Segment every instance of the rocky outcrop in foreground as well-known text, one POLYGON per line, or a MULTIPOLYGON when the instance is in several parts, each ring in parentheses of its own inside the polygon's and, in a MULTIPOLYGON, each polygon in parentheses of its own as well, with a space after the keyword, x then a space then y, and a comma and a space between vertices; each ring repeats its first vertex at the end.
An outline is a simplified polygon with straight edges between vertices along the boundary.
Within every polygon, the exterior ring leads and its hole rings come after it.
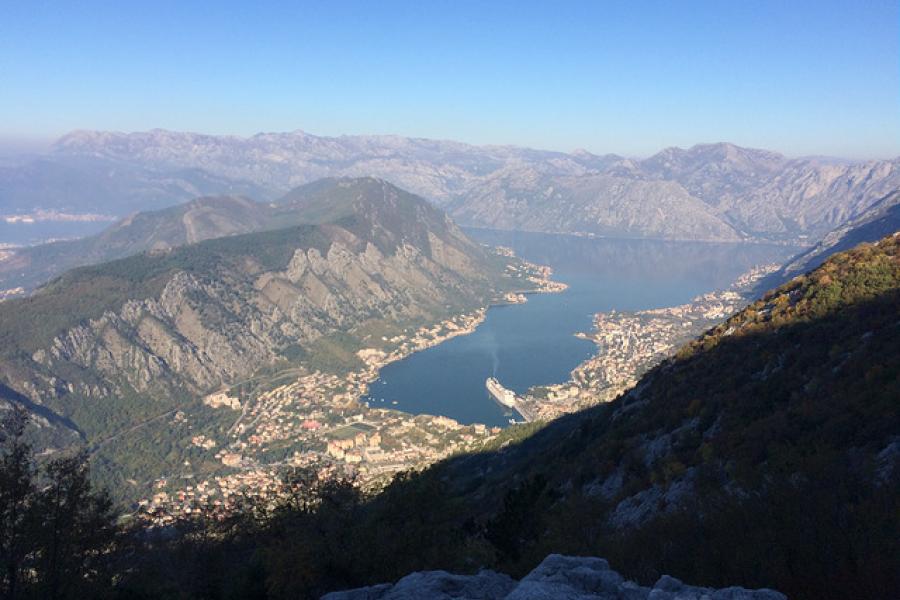
POLYGON ((732 587, 718 590, 687 585, 672 577, 662 576, 652 588, 640 586, 623 578, 620 574, 610 568, 606 560, 592 557, 573 557, 551 554, 534 570, 518 582, 506 575, 487 570, 468 576, 451 574, 443 571, 415 572, 403 578, 395 584, 385 584, 326 594, 322 600, 430 600, 453 599, 482 600, 524 600, 545 599, 590 600, 787 600, 783 594, 769 589, 754 590, 732 587))

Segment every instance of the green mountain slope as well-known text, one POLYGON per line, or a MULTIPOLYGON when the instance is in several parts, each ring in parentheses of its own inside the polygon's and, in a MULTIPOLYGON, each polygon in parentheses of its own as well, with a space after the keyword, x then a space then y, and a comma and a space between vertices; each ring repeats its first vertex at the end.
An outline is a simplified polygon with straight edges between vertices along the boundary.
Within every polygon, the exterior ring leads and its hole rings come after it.
POLYGON ((782 270, 774 275, 775 280, 781 283, 794 276, 810 270, 818 266, 832 254, 850 249, 863 242, 874 242, 885 236, 900 230, 900 191, 894 191, 877 201, 874 205, 859 216, 830 232, 817 244, 785 265, 782 270))
POLYGON ((284 228, 301 224, 333 222, 362 210, 360 188, 368 186, 367 192, 381 197, 385 202, 379 218, 390 219, 390 210, 421 218, 429 215, 429 225, 439 225, 444 218, 440 212, 416 205, 419 198, 395 188, 393 195, 379 192, 381 184, 378 180, 361 178, 357 179, 324 179, 295 189, 275 203, 258 203, 244 197, 228 196, 202 197, 186 203, 156 211, 141 212, 121 220, 99 234, 72 241, 63 241, 9 250, 0 262, 0 290, 22 287, 28 292, 69 269, 114 260, 153 250, 161 250, 227 236, 284 228), (395 195, 397 205, 390 204, 395 195))
POLYGON ((138 213, 114 224, 99 234, 76 240, 56 242, 15 249, 0 265, 0 288, 7 289, 22 287, 29 291, 69 269, 114 260, 150 250, 160 250, 213 238, 267 229, 269 224, 263 206, 245 198, 224 196, 200 198, 184 204, 156 211, 138 213))

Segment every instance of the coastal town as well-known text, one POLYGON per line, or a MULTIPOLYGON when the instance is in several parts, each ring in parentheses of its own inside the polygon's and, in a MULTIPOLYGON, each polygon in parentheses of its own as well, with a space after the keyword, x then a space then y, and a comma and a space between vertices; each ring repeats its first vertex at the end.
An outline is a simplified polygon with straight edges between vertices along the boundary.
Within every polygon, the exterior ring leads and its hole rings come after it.
MULTIPOLYGON (((382 339, 356 353, 362 367, 342 375, 314 371, 248 399, 225 390, 206 396, 204 408, 232 416, 225 438, 193 430, 190 416, 176 412, 170 426, 184 429, 191 446, 191 459, 185 461, 183 473, 153 481, 153 493, 139 501, 136 516, 150 526, 167 526, 183 518, 223 518, 249 504, 272 508, 289 492, 284 474, 295 468, 308 469, 321 479, 346 477, 367 490, 385 485, 397 472, 421 468, 457 453, 476 451, 498 435, 502 429, 481 424, 464 425, 444 416, 408 414, 387 405, 374 406, 362 401, 383 366, 462 334, 469 334, 485 319, 485 308, 382 339), (194 472, 197 464, 217 465, 201 474, 194 472)), ((529 421, 546 421, 617 397, 635 383, 641 374, 670 355, 683 342, 744 306, 751 285, 775 268, 771 265, 757 268, 738 279, 730 289, 703 294, 685 305, 629 313, 616 311, 594 315, 594 331, 578 335, 597 344, 597 354, 575 368, 567 382, 533 388, 517 399, 517 409, 529 421)), ((560 292, 566 285, 550 280, 552 270, 525 263, 523 276, 542 292, 560 292)), ((522 292, 513 292, 499 296, 497 303, 519 303, 527 300, 522 292)))
POLYGON ((577 335, 595 343, 598 349, 595 355, 575 368, 567 382, 531 388, 520 401, 534 419, 548 420, 604 402, 611 401, 633 386, 643 374, 669 356, 681 345, 742 308, 750 301, 750 292, 756 282, 778 268, 778 265, 770 264, 756 267, 741 276, 727 289, 704 294, 683 305, 634 312, 612 311, 594 315, 594 331, 577 335))
MULTIPOLYGON (((466 426, 446 417, 408 414, 386 407, 371 407, 359 401, 384 365, 472 330, 484 319, 485 309, 469 314, 456 316, 436 325, 381 340, 395 347, 391 351, 367 347, 356 352, 364 367, 342 376, 315 371, 297 379, 245 401, 224 391, 206 396, 204 405, 217 411, 228 411, 235 416, 225 439, 220 442, 207 434, 195 434, 190 437, 197 463, 213 461, 219 465, 208 477, 198 478, 189 464, 180 476, 162 478, 154 482, 154 495, 140 500, 138 516, 153 525, 166 525, 184 517, 213 515, 223 518, 248 500, 274 504, 285 492, 281 477, 287 467, 301 467, 314 470, 320 478, 351 477, 364 488, 385 484, 395 472, 427 465, 455 453, 475 448, 501 431, 478 424, 466 426)), ((188 417, 176 415, 171 425, 191 430, 188 417)))
MULTIPOLYGON (((184 412, 174 414, 170 426, 183 429, 190 440, 189 456, 181 474, 159 478, 153 482, 153 494, 139 501, 136 516, 151 526, 165 526, 185 518, 224 518, 250 501, 256 505, 273 506, 287 493, 283 474, 293 467, 313 470, 319 478, 351 478, 361 487, 374 489, 387 483, 397 472, 424 467, 454 454, 476 450, 500 433, 501 429, 480 424, 464 425, 444 416, 414 415, 396 410, 390 404, 373 406, 361 401, 384 366, 460 335, 471 333, 485 319, 485 307, 467 314, 457 315, 436 324, 370 340, 373 344, 355 352, 361 367, 342 375, 316 371, 299 375, 291 382, 248 398, 226 389, 204 397, 204 408, 233 415, 224 440, 214 433, 196 431, 190 415, 184 412), (196 473, 200 464, 208 465, 203 474, 196 473)), ((527 301, 526 293, 563 291, 566 284, 550 281, 551 269, 521 261, 509 267, 509 276, 529 282, 527 289, 501 294, 493 304, 517 304, 527 301)))

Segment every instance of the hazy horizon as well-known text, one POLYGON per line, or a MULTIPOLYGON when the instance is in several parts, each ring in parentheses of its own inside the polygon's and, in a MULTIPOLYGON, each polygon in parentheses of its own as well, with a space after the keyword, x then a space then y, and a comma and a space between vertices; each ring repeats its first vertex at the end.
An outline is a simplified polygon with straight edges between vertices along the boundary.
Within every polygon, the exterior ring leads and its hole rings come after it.
POLYGON ((300 128, 281 131, 260 131, 249 134, 241 134, 171 129, 160 127, 152 127, 147 129, 130 131, 77 128, 55 136, 41 137, 9 136, 0 135, 0 157, 9 157, 47 154, 51 152, 54 144, 67 135, 80 131, 86 131, 123 134, 146 133, 156 130, 216 137, 233 137, 241 139, 250 139, 256 136, 271 134, 287 134, 301 132, 308 135, 325 138, 356 137, 398 137, 445 142, 461 143, 477 147, 511 147, 569 154, 585 150, 599 156, 607 154, 616 154, 625 158, 639 160, 648 158, 664 150, 672 148, 689 149, 695 146, 730 144, 744 148, 774 152, 782 155, 789 159, 817 159, 847 162, 862 162, 872 160, 891 160, 900 157, 900 150, 896 155, 873 156, 851 156, 820 154, 805 154, 797 155, 784 152, 778 148, 746 146, 730 140, 704 140, 684 145, 664 146, 645 154, 636 155, 619 152, 612 148, 602 151, 594 151, 584 148, 574 148, 566 149, 529 146, 513 143, 479 143, 453 138, 432 138, 424 136, 411 135, 407 136, 394 133, 351 133, 323 134, 300 128))

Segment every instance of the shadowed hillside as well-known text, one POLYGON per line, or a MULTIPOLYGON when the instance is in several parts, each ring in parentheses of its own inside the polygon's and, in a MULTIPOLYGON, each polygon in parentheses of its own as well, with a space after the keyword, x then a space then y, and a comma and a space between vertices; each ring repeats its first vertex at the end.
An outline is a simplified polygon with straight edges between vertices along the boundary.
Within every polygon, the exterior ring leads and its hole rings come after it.
MULTIPOLYGON (((772 587, 794 598, 888 598, 900 592, 897 564, 900 535, 900 377, 900 236, 833 256, 813 273, 792 280, 686 346, 616 401, 548 424, 511 428, 481 453, 449 459, 422 473, 398 477, 383 493, 368 499, 342 483, 310 485, 250 536, 225 533, 226 544, 189 540, 145 556, 147 569, 131 582, 139 588, 166 574, 164 556, 214 552, 223 565, 239 556, 254 556, 252 568, 205 580, 215 590, 244 584, 268 597, 293 597, 397 579, 413 571, 437 568, 469 573, 486 566, 521 577, 551 552, 603 556, 627 576, 649 585, 664 572, 704 586, 772 587)), ((185 573, 208 573, 209 564, 183 564, 185 573)))

